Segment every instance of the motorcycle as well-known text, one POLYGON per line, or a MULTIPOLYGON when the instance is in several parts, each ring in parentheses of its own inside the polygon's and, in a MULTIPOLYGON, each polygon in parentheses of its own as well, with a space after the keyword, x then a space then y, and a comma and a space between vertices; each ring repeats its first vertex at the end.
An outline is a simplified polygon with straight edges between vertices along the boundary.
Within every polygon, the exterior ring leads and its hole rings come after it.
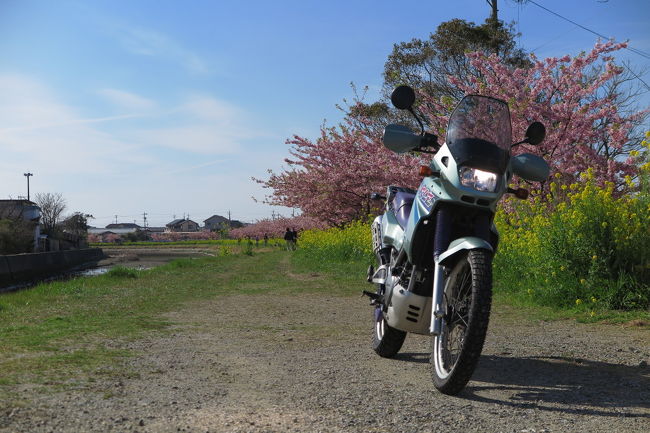
POLYGON ((374 220, 371 227, 373 248, 377 261, 377 270, 372 265, 368 270, 368 282, 375 283, 376 291, 364 291, 374 308, 373 349, 380 357, 392 358, 398 353, 408 333, 432 335, 431 374, 435 386, 440 392, 451 395, 459 393, 469 381, 479 360, 488 327, 492 293, 492 259, 498 245, 499 235, 493 221, 498 201, 507 192, 523 199, 528 197, 528 190, 508 188, 508 184, 514 174, 528 181, 542 181, 548 178, 549 166, 541 157, 526 153, 511 157, 511 148, 520 144, 538 145, 545 138, 545 127, 537 121, 528 126, 523 142, 512 144, 510 115, 507 103, 499 99, 476 95, 465 96, 450 115, 444 144, 440 145, 435 135, 425 132, 423 124, 413 109, 416 94, 409 86, 399 86, 392 93, 391 100, 395 108, 409 110, 421 127, 420 135, 403 125, 392 124, 384 127, 383 144, 395 153, 414 152, 434 154, 431 164, 419 168, 423 180, 417 190, 396 186, 388 186, 386 195, 372 194, 371 199, 385 199, 385 212, 374 220))

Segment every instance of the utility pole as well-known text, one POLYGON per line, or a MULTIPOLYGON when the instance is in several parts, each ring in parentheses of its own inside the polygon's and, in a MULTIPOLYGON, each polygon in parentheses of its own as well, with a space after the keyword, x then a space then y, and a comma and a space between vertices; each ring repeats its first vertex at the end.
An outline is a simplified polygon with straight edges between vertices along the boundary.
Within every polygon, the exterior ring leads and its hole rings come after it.
POLYGON ((143 227, 146 228, 147 228, 147 213, 145 212, 143 212, 143 227))
POLYGON ((30 201, 30 185, 29 178, 34 175, 31 173, 24 173, 24 175, 27 179, 27 201, 30 201))
POLYGON ((116 213, 115 218, 115 224, 119 223, 118 222, 118 216, 116 213))
POLYGON ((231 224, 231 212, 232 211, 228 210, 228 215, 229 227, 231 224))
POLYGON ((498 0, 486 0, 486 2, 491 6, 492 12, 491 10, 490 20, 492 25, 496 28, 498 21, 498 6, 497 4, 498 0))

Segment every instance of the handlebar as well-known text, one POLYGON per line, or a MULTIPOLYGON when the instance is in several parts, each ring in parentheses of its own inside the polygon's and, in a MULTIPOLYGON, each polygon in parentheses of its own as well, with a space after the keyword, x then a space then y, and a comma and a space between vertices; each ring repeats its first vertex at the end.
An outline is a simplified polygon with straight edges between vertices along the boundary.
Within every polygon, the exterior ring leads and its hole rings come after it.
POLYGON ((421 136, 420 143, 421 143, 419 147, 421 148, 428 147, 432 147, 435 153, 439 148, 438 137, 434 134, 426 133, 426 131, 422 137, 421 136))

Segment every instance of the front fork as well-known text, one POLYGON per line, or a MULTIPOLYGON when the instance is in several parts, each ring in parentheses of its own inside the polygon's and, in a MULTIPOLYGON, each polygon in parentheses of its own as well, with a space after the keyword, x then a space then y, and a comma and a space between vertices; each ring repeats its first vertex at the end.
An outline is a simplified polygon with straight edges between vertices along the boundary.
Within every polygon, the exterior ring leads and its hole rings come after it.
POLYGON ((436 258, 434 266, 433 294, 432 299, 431 319, 429 332, 433 335, 440 335, 442 324, 442 318, 445 313, 442 306, 443 305, 444 289, 444 269, 442 265, 438 263, 436 258))
POLYGON ((445 276, 444 267, 441 263, 462 250, 479 249, 485 249, 493 252, 493 248, 488 241, 489 237, 490 218, 486 215, 477 219, 475 223, 473 236, 456 239, 450 246, 450 239, 452 223, 452 217, 451 210, 443 206, 439 209, 437 214, 435 235, 434 242, 434 274, 431 315, 430 328, 430 333, 434 335, 440 335, 442 326, 442 319, 446 312, 443 308, 444 300, 445 276))
POLYGON ((439 257, 448 247, 450 242, 451 220, 451 211, 443 205, 438 211, 436 217, 436 225, 434 237, 434 274, 431 315, 430 328, 430 333, 434 335, 440 335, 442 324, 442 318, 444 314, 443 306, 444 288, 445 283, 444 278, 444 268, 439 262, 439 257))

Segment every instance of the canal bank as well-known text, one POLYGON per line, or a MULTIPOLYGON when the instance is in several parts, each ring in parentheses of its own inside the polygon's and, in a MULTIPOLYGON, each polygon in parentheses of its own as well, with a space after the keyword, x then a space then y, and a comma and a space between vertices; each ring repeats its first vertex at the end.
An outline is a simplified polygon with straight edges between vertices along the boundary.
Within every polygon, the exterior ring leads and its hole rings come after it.
POLYGON ((0 255, 0 287, 7 287, 49 277, 57 274, 95 266, 99 262, 106 257, 101 248, 87 248, 83 249, 24 254, 6 255, 0 255))

